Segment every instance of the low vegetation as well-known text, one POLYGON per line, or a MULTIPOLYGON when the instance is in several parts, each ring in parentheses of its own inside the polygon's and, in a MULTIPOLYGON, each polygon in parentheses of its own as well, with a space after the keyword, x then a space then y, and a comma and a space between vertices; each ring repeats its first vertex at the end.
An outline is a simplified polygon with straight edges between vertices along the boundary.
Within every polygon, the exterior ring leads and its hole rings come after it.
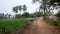
POLYGON ((52 25, 56 27, 54 29, 58 30, 59 33, 60 31, 60 19, 56 20, 57 21, 51 20, 47 18, 48 19, 45 19, 46 22, 51 24, 52 25))
POLYGON ((59 20, 53 21, 55 26, 60 26, 60 18, 59 20))
POLYGON ((53 20, 49 20, 51 19, 47 18, 43 20, 45 20, 45 21, 55 26, 60 26, 60 19, 59 19, 55 21, 53 20))
POLYGON ((0 20, 0 32, 2 32, 2 29, 5 28, 5 31, 8 32, 12 32, 16 30, 21 28, 26 27, 26 25, 30 24, 33 20, 34 19, 7 19, 9 20, 6 19, 4 20, 0 20))

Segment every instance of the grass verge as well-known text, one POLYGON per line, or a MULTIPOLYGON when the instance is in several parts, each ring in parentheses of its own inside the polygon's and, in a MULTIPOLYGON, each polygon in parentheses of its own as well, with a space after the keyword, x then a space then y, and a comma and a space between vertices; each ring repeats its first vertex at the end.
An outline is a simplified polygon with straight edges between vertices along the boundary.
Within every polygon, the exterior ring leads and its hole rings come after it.
POLYGON ((46 22, 51 24, 51 25, 55 26, 55 29, 58 29, 60 32, 60 19, 56 20, 57 21, 51 20, 48 18, 47 18, 43 20, 46 21, 46 22))

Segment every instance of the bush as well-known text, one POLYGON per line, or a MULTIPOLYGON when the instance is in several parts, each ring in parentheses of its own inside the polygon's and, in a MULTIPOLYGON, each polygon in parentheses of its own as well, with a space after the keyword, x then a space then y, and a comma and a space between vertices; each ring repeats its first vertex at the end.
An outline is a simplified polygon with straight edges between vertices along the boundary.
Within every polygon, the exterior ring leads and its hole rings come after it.
POLYGON ((55 15, 58 17, 60 17, 60 11, 55 15))
POLYGON ((47 21, 46 22, 51 24, 55 26, 60 26, 60 19, 56 20, 57 21, 51 20, 48 18, 47 18, 43 20, 47 21))
POLYGON ((56 21, 53 21, 54 25, 56 26, 60 26, 60 19, 56 21))

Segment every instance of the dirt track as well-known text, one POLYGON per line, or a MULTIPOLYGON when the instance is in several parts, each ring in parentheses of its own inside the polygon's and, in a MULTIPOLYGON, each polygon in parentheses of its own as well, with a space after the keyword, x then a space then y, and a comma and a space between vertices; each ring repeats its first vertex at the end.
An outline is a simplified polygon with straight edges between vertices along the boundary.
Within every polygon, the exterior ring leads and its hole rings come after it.
POLYGON ((52 26, 49 24, 45 23, 42 19, 43 18, 39 18, 37 19, 29 26, 23 30, 21 34, 57 34, 59 33, 54 31, 54 26, 52 26))
POLYGON ((42 19, 43 18, 37 18, 39 19, 35 19, 37 20, 35 21, 29 26, 27 26, 29 27, 25 29, 21 32, 24 34, 59 34, 57 32, 55 33, 53 30, 53 26, 52 26, 49 24, 45 23, 42 19))

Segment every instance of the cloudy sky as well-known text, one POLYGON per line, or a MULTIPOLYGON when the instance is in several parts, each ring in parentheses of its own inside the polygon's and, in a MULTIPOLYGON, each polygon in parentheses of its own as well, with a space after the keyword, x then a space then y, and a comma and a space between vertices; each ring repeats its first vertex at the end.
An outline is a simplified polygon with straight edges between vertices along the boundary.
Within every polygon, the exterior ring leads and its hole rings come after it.
MULTIPOLYGON (((7 13, 15 15, 13 14, 15 14, 12 10, 13 7, 21 5, 22 7, 25 3, 27 7, 27 12, 32 13, 36 11, 37 8, 38 10, 39 4, 40 3, 36 3, 34 4, 33 5, 32 0, 0 0, 0 13, 5 13, 6 14, 7 13), (37 6, 36 7, 36 5, 37 5, 37 6)), ((21 12, 22 12, 22 11, 21 10, 21 12)))
MULTIPOLYGON (((33 13, 37 10, 35 9, 38 9, 39 5, 39 3, 37 3, 33 4, 32 1, 33 0, 0 0, 0 13, 6 13, 4 14, 8 13, 14 15, 15 14, 12 10, 13 7, 21 5, 22 6, 25 4, 27 7, 27 12, 32 13, 33 13)), ((54 10, 55 14, 57 11, 58 10, 54 10)), ((23 10, 20 12, 23 13, 23 10)))

